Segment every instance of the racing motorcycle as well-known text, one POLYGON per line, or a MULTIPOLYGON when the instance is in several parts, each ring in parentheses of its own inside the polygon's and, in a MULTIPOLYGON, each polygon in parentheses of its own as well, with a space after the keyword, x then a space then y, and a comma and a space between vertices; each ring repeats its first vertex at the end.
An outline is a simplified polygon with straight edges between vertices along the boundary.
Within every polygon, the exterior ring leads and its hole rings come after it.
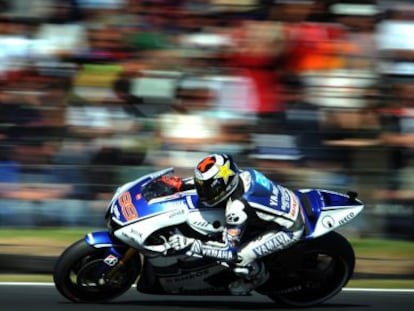
MULTIPOLYGON (((123 294, 136 283, 136 288, 140 293, 159 295, 231 295, 227 286, 238 277, 227 266, 213 259, 190 257, 173 250, 168 244, 168 237, 176 231, 203 240, 220 240, 224 230, 224 213, 222 209, 202 207, 198 209, 198 198, 195 190, 188 190, 158 197, 151 189, 155 180, 174 171, 173 167, 149 174, 127 183, 118 188, 108 206, 106 212, 107 230, 88 233, 85 237, 66 248, 56 262, 53 277, 56 288, 65 297, 74 302, 103 302, 111 300, 123 294)), ((364 207, 363 202, 357 198, 357 192, 340 193, 321 189, 299 189, 294 191, 299 199, 305 222, 305 230, 302 239, 292 247, 261 258, 270 275, 266 282, 254 290, 257 293, 266 296, 278 304, 299 307, 307 307, 320 304, 338 294, 352 276, 355 263, 354 251, 348 240, 334 229, 346 224, 358 215, 364 207)))

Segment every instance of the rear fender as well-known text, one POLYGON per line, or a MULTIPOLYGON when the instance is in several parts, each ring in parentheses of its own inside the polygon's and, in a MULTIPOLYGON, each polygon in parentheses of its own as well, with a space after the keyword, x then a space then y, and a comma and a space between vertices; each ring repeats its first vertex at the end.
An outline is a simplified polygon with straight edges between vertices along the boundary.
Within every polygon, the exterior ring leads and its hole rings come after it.
POLYGON ((305 234, 306 238, 315 238, 334 230, 344 225, 353 219, 363 210, 364 206, 363 202, 357 199, 357 193, 353 192, 348 192, 347 194, 321 189, 300 189, 297 193, 302 205, 306 223, 305 234))
POLYGON ((341 207, 323 208, 314 229, 314 232, 310 235, 314 238, 320 236, 336 229, 339 227, 344 225, 353 219, 361 212, 365 205, 361 204, 360 205, 346 206, 341 207))

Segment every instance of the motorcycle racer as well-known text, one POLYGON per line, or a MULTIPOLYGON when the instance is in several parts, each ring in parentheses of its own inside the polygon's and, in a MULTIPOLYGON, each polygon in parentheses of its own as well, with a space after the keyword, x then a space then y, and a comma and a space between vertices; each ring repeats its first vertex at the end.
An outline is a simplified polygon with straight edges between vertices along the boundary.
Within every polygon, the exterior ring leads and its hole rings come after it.
POLYGON ((272 253, 282 250, 291 246, 301 238, 304 228, 304 221, 298 198, 293 191, 273 182, 260 172, 254 169, 240 170, 229 154, 211 154, 199 161, 194 171, 193 180, 183 180, 175 176, 161 178, 158 183, 167 185, 166 195, 170 191, 180 191, 194 186, 199 197, 200 206, 223 208, 226 221, 222 242, 211 241, 205 242, 175 232, 168 240, 170 246, 176 251, 183 251, 187 256, 204 257, 209 257, 228 264, 239 278, 228 286, 233 295, 244 295, 267 281, 269 275, 264 265, 259 259, 272 253))
POLYGON ((135 282, 139 293, 161 295, 231 295, 248 293, 253 289, 276 302, 295 307, 307 307, 317 305, 338 294, 351 278, 355 267, 355 253, 349 241, 335 230, 356 217, 364 209, 364 203, 358 199, 356 192, 339 193, 329 190, 312 188, 289 190, 273 182, 254 169, 239 169, 229 156, 222 154, 213 154, 204 159, 197 165, 194 175, 187 178, 175 177, 173 167, 149 173, 118 187, 104 214, 108 229, 91 232, 67 247, 58 259, 53 272, 53 279, 59 293, 73 302, 99 302, 108 301, 128 291, 135 282))

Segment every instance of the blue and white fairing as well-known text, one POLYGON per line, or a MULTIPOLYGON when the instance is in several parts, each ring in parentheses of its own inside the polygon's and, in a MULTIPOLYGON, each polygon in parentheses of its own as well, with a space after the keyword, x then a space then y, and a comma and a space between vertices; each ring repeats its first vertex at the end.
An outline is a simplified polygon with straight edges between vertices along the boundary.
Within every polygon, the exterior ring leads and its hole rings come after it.
MULTIPOLYGON (((122 213, 122 208, 120 205, 121 201, 119 201, 121 196, 126 193, 130 193, 132 204, 136 207, 138 207, 145 201, 139 202, 142 198, 143 200, 141 193, 144 186, 150 182, 164 175, 166 175, 174 171, 173 168, 168 168, 141 177, 133 181, 127 183, 119 187, 114 194, 108 206, 106 213, 108 216, 108 213, 112 215, 112 219, 118 224, 123 225, 130 221, 129 217, 125 217, 124 213, 122 213)), ((139 209, 146 214, 146 212, 141 208, 139 209)), ((142 213, 140 216, 144 216, 142 213)))
POLYGON ((149 249, 155 251, 162 251, 156 247, 151 248, 146 243, 149 236, 160 229, 186 223, 201 234, 208 235, 213 233, 222 232, 224 227, 224 213, 218 209, 209 209, 203 208, 201 211, 197 208, 198 204, 198 197, 195 190, 190 190, 152 199, 147 201, 142 194, 143 187, 148 183, 161 176, 173 172, 172 167, 143 177, 122 186, 117 190, 109 205, 107 213, 113 223, 117 224, 114 234, 120 240, 134 247, 149 249))
POLYGON ((300 198, 302 208, 307 227, 306 238, 315 238, 334 230, 341 226, 343 226, 357 216, 364 209, 364 204, 360 200, 356 198, 356 194, 345 194, 327 190, 319 189, 301 189, 296 192, 298 197, 300 198))
MULTIPOLYGON (((195 190, 181 192, 147 201, 142 194, 143 186, 155 179, 173 172, 173 168, 168 168, 142 177, 134 181, 121 186, 116 192, 108 207, 107 214, 111 222, 116 224, 114 234, 118 239, 133 247, 149 249, 155 251, 162 251, 162 247, 149 248, 147 242, 148 236, 161 229, 186 223, 196 231, 206 236, 213 235, 223 232, 225 224, 225 213, 220 209, 203 207, 202 209, 198 209, 198 197, 195 190)), ((300 207, 306 222, 306 238, 316 238, 345 224, 359 214, 364 206, 362 202, 355 198, 341 193, 319 189, 302 189, 283 196, 279 195, 277 199, 272 196, 267 196, 271 201, 266 203, 272 205, 273 201, 280 202, 289 201, 290 210, 285 213, 285 217, 290 216, 294 219, 300 207)), ((255 205, 265 206, 265 204, 250 197, 255 205)), ((256 174, 256 183, 260 184, 260 178, 261 174, 256 174)), ((286 205, 281 204, 281 210, 286 205)))

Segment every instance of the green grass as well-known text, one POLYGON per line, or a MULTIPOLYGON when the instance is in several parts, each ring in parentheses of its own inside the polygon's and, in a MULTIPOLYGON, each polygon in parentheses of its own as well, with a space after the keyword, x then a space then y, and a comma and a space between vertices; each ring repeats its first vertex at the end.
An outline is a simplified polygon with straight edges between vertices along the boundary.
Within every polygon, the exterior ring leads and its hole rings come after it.
POLYGON ((49 282, 53 282, 53 278, 52 275, 44 274, 0 274, 0 282, 49 282))
MULTIPOLYGON (((371 257, 413 259, 414 261, 414 242, 397 240, 375 239, 370 239, 366 238, 360 239, 350 238, 350 241, 354 248, 357 257, 371 257)), ((34 238, 38 240, 44 240, 46 244, 49 241, 54 241, 62 243, 70 243, 82 238, 89 232, 99 230, 106 230, 103 228, 50 228, 28 229, 4 229, 0 229, 0 239, 13 243, 13 240, 18 241, 22 239, 34 238)))
POLYGON ((41 228, 39 229, 0 229, 0 239, 13 241, 14 240, 24 239, 31 238, 35 238, 39 240, 45 240, 45 243, 50 240, 59 241, 63 243, 69 243, 77 240, 82 238, 88 233, 92 231, 105 230, 101 228, 41 228))
POLYGON ((414 289, 414 280, 409 280, 387 279, 354 279, 356 280, 351 279, 347 284, 347 288, 375 288, 398 289, 414 289))
POLYGON ((354 248, 356 255, 360 257, 371 257, 394 258, 412 258, 414 261, 414 242, 408 241, 395 240, 375 239, 349 239, 354 248))
MULTIPOLYGON (((27 239, 34 239, 37 241, 44 241, 44 245, 51 244, 59 244, 63 247, 85 236, 89 232, 103 229, 101 228, 52 228, 30 229, 6 229, 4 228, 0 230, 0 239, 3 243, 7 240, 7 243, 19 243, 19 241, 27 241, 27 239)), ((414 242, 409 241, 361 238, 363 239, 350 238, 350 241, 354 248, 357 258, 375 258, 392 259, 397 258, 414 262, 414 242)), ((414 289, 414 280, 382 279, 351 279, 347 287, 374 288, 407 288, 414 289)), ((30 275, 8 274, 0 274, 0 281, 23 281, 46 282, 51 282, 53 278, 49 275, 30 275)))

